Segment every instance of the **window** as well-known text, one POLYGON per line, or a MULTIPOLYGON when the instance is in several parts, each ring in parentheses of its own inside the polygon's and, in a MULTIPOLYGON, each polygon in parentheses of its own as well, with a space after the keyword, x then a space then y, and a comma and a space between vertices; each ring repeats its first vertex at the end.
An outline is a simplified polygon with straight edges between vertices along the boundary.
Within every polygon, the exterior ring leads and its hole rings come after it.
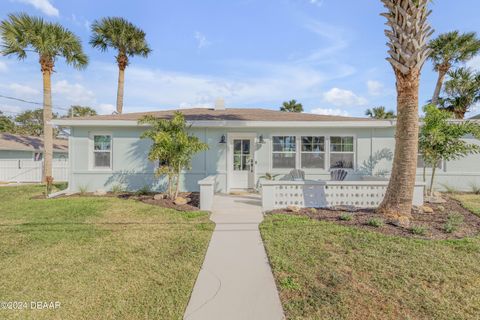
POLYGON ((250 152, 250 139, 233 139, 234 151, 234 159, 233 161, 234 171, 242 171, 249 170, 250 168, 251 157, 250 152))
POLYGON ((303 169, 318 168, 325 169, 325 137, 313 136, 301 136, 301 166, 303 169))
MULTIPOLYGON (((419 168, 423 169, 424 165, 425 165, 423 157, 421 153, 418 153, 417 160, 417 168, 419 168)), ((442 169, 442 165, 443 161, 439 160, 436 167, 438 169, 442 169)), ((432 169, 432 166, 427 164, 425 168, 430 169, 432 169)))
POLYGON ((107 168, 111 168, 111 159, 112 161, 111 152, 111 135, 93 135, 93 145, 94 143, 93 154, 94 157, 93 162, 93 168, 101 168, 105 169, 107 168))
POLYGON ((39 152, 35 152, 34 155, 34 161, 42 161, 43 159, 43 153, 39 152))
POLYGON ((296 168, 296 136, 273 136, 273 155, 272 168, 283 168, 292 169, 296 168))
POLYGON ((346 168, 353 169, 354 157, 354 146, 353 144, 354 138, 350 136, 343 137, 335 136, 331 136, 330 139, 330 169, 342 168, 346 168))

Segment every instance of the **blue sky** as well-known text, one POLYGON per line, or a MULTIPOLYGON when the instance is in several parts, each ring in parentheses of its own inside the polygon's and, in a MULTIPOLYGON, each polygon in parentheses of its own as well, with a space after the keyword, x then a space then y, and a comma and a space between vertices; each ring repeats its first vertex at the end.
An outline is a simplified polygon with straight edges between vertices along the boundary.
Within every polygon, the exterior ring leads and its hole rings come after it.
MULTIPOLYGON (((0 18, 4 19, 10 12, 26 12, 62 24, 81 37, 86 52, 91 59, 87 70, 77 71, 59 61, 53 79, 53 98, 57 113, 73 104, 89 105, 104 113, 113 112, 116 94, 117 69, 113 51, 102 53, 88 46, 90 22, 105 16, 122 16, 144 29, 153 51, 149 59, 133 58, 126 72, 125 103, 124 112, 132 112, 186 107, 211 106, 217 97, 224 97, 227 107, 257 107, 278 109, 283 101, 293 99, 302 102, 307 112, 362 116, 367 108, 384 105, 388 108, 395 108, 395 87, 392 69, 386 60, 386 39, 383 33, 385 19, 379 15, 383 10, 380 0, 201 0, 128 1, 118 0, 86 0, 78 1, 56 0, 3 0, 0 9, 0 18)), ((32 55, 20 63, 14 58, 0 57, 0 94, 41 102, 41 76, 37 57, 32 55)), ((430 6, 433 11, 430 21, 437 34, 456 29, 463 31, 479 31, 478 14, 480 7, 478 0, 437 0, 430 6)), ((428 62, 423 69, 420 91, 420 104, 431 98, 436 77, 428 62)), ((0 110, 15 112, 34 107, 33 105, 0 99, 0 110)), ((480 58, 475 58, 468 66, 480 69, 480 58)))

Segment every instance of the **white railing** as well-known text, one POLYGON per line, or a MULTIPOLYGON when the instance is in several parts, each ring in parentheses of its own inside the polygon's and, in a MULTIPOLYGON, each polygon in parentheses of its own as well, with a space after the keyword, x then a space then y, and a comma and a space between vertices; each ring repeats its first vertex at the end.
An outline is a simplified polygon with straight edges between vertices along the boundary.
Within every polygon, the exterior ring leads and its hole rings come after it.
POLYGON ((198 182, 198 183, 200 187, 200 210, 211 211, 213 203, 214 195, 215 191, 216 177, 217 176, 213 175, 205 178, 199 181, 198 182))
MULTIPOLYGON (((262 189, 262 207, 263 211, 267 211, 275 209, 285 208, 289 206, 323 208, 321 207, 351 206, 359 208, 374 208, 378 207, 384 197, 389 181, 310 181, 264 181, 261 183, 262 189)), ((413 205, 423 205, 423 195, 424 183, 417 182, 415 185, 413 205)))
MULTIPOLYGON (((43 161, 37 161, 29 159, 10 159, 6 160, 0 160, 0 181, 9 182, 40 182, 42 178, 43 165, 43 161)), ((53 159, 52 165, 54 181, 68 181, 68 160, 53 159)))

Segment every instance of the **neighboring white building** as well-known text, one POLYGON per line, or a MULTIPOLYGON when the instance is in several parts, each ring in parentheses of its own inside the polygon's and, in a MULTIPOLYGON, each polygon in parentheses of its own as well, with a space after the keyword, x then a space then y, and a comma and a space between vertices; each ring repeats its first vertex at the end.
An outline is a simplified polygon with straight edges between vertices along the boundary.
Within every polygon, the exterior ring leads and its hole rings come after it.
MULTIPOLYGON (((0 133, 0 182, 41 182, 43 165, 43 154, 44 150, 43 143, 43 139, 39 137, 21 135, 6 133, 0 133)), ((54 181, 66 181, 68 176, 68 140, 64 139, 54 139, 53 168, 54 181)))

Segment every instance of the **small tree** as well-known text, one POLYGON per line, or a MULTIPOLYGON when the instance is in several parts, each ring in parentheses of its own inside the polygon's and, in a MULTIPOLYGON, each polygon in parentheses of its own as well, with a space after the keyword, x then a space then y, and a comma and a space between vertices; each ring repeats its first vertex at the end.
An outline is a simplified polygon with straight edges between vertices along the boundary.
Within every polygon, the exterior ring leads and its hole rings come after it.
POLYGON ((435 105, 428 105, 424 108, 425 114, 419 137, 419 148, 424 160, 425 164, 432 167, 432 171, 429 191, 431 196, 433 193, 433 187, 436 169, 438 163, 443 160, 449 161, 458 159, 472 153, 479 153, 480 149, 479 145, 469 143, 461 139, 467 135, 472 135, 480 139, 480 126, 475 123, 467 121, 463 122, 455 122, 449 121, 451 114, 447 111, 438 109, 435 105))
POLYGON ((2 111, 0 111, 0 133, 5 132, 11 133, 15 133, 15 124, 12 118, 12 117, 4 115, 2 111))
POLYGON ((297 113, 303 112, 303 105, 300 103, 299 103, 294 99, 287 102, 283 102, 282 106, 280 107, 280 111, 285 112, 299 112, 297 113))
POLYGON ((152 127, 145 131, 141 137, 151 139, 153 143, 148 154, 148 159, 159 163, 159 167, 156 172, 157 176, 167 176, 168 182, 168 197, 173 200, 178 196, 179 188, 179 178, 181 170, 186 169, 190 169, 193 156, 197 153, 208 149, 208 145, 200 141, 200 139, 188 133, 189 127, 186 122, 184 116, 181 112, 175 112, 173 118, 169 120, 156 118, 153 116, 145 116, 138 122, 141 124, 148 124, 152 127))

